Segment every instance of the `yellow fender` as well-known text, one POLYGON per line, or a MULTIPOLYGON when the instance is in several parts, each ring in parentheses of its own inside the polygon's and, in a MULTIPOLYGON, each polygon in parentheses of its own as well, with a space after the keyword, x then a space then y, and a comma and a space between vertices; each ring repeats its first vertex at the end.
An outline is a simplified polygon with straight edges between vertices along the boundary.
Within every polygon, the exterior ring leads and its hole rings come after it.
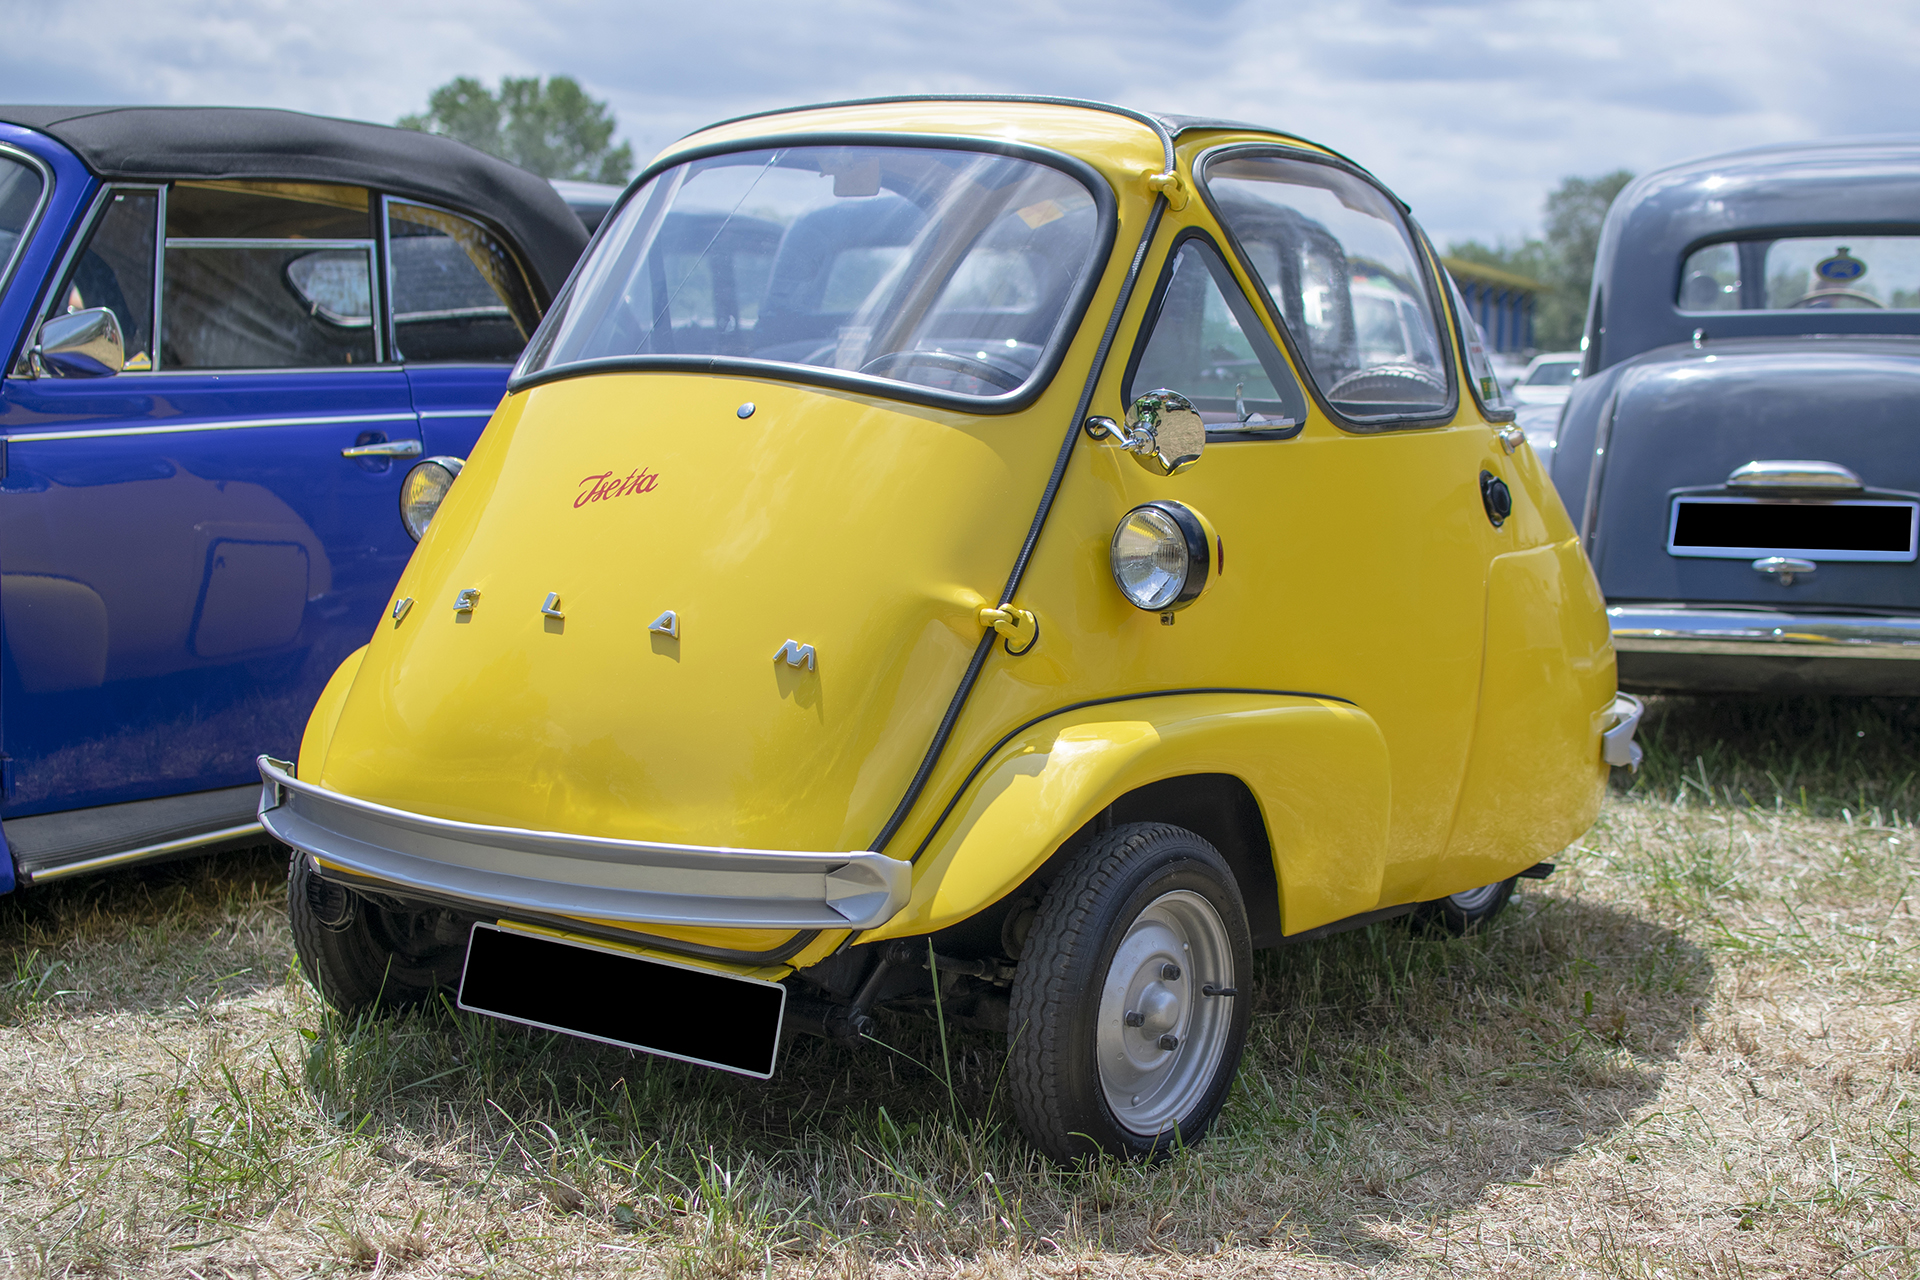
POLYGON ((1295 933, 1379 906, 1385 866, 1390 800, 1387 747, 1375 722, 1359 708, 1329 698, 1236 692, 1143 697, 1066 711, 1020 731, 999 747, 974 777, 917 863, 912 897, 897 917, 861 936, 862 942, 927 933, 966 919, 1017 888, 1069 838, 1115 801, 1147 783, 1187 775, 1228 773, 1247 783, 1264 817, 1280 888, 1283 933, 1295 933))

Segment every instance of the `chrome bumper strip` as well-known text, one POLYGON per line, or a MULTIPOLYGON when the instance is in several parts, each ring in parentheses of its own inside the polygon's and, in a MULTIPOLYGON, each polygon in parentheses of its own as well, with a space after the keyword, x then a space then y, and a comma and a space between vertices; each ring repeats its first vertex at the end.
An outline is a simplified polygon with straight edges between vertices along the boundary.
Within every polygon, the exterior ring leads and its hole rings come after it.
POLYGON ((1812 658, 1920 660, 1920 617, 1897 615, 1828 615, 1789 613, 1760 608, 1696 607, 1674 604, 1614 606, 1607 609, 1616 651, 1625 652, 1812 658))
POLYGON ((1637 772, 1643 757, 1643 748, 1633 739, 1644 712, 1644 704, 1635 696, 1617 692, 1611 710, 1614 720, 1612 727, 1602 734, 1602 758, 1609 766, 1626 767, 1637 772))
POLYGON ((909 899, 911 865, 873 852, 800 852, 708 847, 601 838, 459 822, 395 809, 332 792, 294 778, 288 765, 263 756, 257 761, 263 781, 259 820, 274 837, 328 865, 392 885, 473 903, 482 908, 644 923, 747 928, 874 928, 893 916, 909 899))

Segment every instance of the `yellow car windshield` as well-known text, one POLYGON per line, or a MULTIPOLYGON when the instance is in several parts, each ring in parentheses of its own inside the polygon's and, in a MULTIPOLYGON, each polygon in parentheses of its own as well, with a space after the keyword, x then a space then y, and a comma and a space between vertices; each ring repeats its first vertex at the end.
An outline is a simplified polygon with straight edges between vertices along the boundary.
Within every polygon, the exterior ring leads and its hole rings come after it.
POLYGON ((1015 395, 1040 373, 1077 310, 1102 237, 1100 209, 1083 181, 1059 168, 1010 155, 950 148, 868 145, 793 147, 736 152, 686 162, 655 175, 626 200, 529 346, 516 378, 578 366, 769 362, 972 398, 1015 395))

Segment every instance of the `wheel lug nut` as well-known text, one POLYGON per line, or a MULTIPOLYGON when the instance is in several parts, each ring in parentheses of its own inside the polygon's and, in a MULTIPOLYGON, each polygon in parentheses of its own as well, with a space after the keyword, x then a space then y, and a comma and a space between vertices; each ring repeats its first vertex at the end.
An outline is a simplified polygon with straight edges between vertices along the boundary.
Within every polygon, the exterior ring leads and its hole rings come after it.
POLYGON ((1181 1043, 1178 1036, 1169 1032, 1159 1037, 1157 1044, 1161 1049, 1169 1051, 1177 1049, 1181 1043))
POLYGON ((1144 1015, 1137 1011, 1129 1010, 1123 1014, 1123 1024, 1129 1027, 1141 1027, 1144 1023, 1144 1015))
POLYGON ((1182 975, 1182 971, 1179 965, 1171 962, 1163 964, 1161 971, 1162 979, 1168 981, 1178 980, 1182 975))

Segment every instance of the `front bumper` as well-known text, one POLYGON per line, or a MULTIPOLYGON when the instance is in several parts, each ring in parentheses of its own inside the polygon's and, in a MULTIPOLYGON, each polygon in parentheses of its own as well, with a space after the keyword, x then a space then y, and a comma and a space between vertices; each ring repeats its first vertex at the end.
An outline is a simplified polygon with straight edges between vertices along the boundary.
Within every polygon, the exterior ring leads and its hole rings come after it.
POLYGON ((481 909, 637 923, 735 928, 864 929, 881 925, 907 902, 911 886, 910 864, 878 853, 771 851, 633 841, 458 822, 377 805, 297 780, 287 764, 262 756, 257 761, 263 781, 259 820, 274 837, 330 867, 390 886, 394 892, 469 903, 481 909))
POLYGON ((1760 607, 1661 604, 1611 606, 1608 612, 1623 685, 1654 691, 1889 693, 1920 692, 1920 616, 1900 615, 1791 613, 1760 607))

